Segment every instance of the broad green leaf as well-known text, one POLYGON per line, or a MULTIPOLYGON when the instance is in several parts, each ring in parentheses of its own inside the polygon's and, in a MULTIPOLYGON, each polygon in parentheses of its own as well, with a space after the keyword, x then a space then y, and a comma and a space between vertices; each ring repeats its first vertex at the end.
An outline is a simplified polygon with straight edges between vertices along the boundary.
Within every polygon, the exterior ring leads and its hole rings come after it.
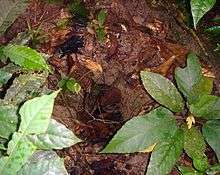
POLYGON ((0 35, 2 35, 6 30, 15 20, 18 16, 19 15, 25 10, 27 6, 29 1, 27 0, 0 0, 0 35))
POLYGON ((38 134, 45 133, 47 129, 50 122, 51 115, 53 110, 54 102, 55 99, 59 91, 57 91, 49 95, 44 95, 40 97, 37 97, 28 101, 25 102, 22 106, 19 112, 19 113, 21 116, 21 125, 20 123, 19 131, 26 134, 38 134))
POLYGON ((68 175, 64 165, 64 161, 53 151, 38 151, 33 154, 33 155, 29 160, 17 174, 18 175, 68 175))
POLYGON ((45 83, 47 76, 45 73, 39 74, 35 74, 30 73, 22 75, 21 75, 13 81, 13 82, 12 86, 8 89, 6 94, 4 100, 6 103, 19 105, 22 102, 26 100, 31 97, 32 97, 32 94, 38 92, 41 87, 45 83))
POLYGON ((123 125, 123 126, 116 134, 104 149, 101 153, 131 153, 145 150, 147 148, 155 143, 165 140, 169 137, 173 135, 177 129, 176 123, 172 113, 167 109, 162 107, 160 107, 156 109, 145 115, 136 117, 130 120, 123 125))
POLYGON ((26 46, 18 45, 13 45, 9 44, 8 46, 4 47, 3 52, 4 50, 4 55, 10 59, 11 61, 25 69, 29 70, 40 71, 50 71, 50 69, 43 57, 42 55, 35 50, 30 48, 26 46))
POLYGON ((217 156, 219 161, 220 161, 220 120, 213 120, 206 122, 202 129, 202 132, 205 138, 208 143, 212 148, 215 152, 217 156))
POLYGON ((28 140, 32 142, 38 149, 48 149, 46 150, 55 149, 61 149, 72 146, 73 145, 79 142, 81 142, 81 140, 75 136, 72 132, 63 125, 60 123, 59 123, 52 119, 50 122, 50 123, 46 132, 42 134, 30 135, 27 136, 28 140))
POLYGON ((178 168, 182 175, 204 175, 204 173, 199 172, 191 167, 182 166, 178 166, 178 168))
POLYGON ((215 164, 217 165, 212 165, 206 172, 207 175, 217 175, 217 173, 220 173, 220 164, 215 164))
POLYGON ((211 27, 205 30, 205 32, 209 33, 210 34, 216 35, 220 35, 220 26, 214 26, 212 27, 211 27))
POLYGON ((183 134, 182 130, 178 129, 174 134, 173 136, 169 137, 167 137, 167 139, 157 145, 151 155, 150 162, 148 166, 147 172, 146 175, 162 175, 169 174, 176 162, 179 158, 183 150, 183 134))
POLYGON ((216 1, 217 0, 191 0, 190 5, 191 3, 191 10, 193 18, 194 25, 195 29, 197 24, 203 16, 215 5, 216 1))
POLYGON ((15 106, 11 105, 0 105, 0 133, 0 137, 7 139, 12 135, 12 133, 16 131, 18 123, 17 109, 19 109, 15 106))
POLYGON ((197 101, 199 96, 206 95, 210 95, 212 93, 213 85, 213 79, 211 78, 206 77, 202 77, 200 81, 192 87, 192 90, 191 90, 189 99, 193 102, 196 102, 197 101))
POLYGON ((206 144, 203 137, 201 133, 197 128, 193 127, 190 129, 189 129, 185 126, 183 126, 184 134, 184 149, 187 154, 190 158, 192 158, 194 166, 197 170, 201 171, 205 171, 208 167, 208 159, 204 153, 206 148, 206 144))
POLYGON ((101 27, 104 25, 107 15, 107 14, 106 10, 102 9, 99 11, 99 12, 97 17, 100 28, 101 27))
POLYGON ((9 142, 8 146, 8 150, 9 156, 5 157, 2 157, 0 160, 0 174, 3 175, 15 175, 27 161, 29 157, 33 154, 36 148, 34 147, 32 143, 27 140, 23 134, 19 133, 14 133, 11 141, 9 142))
POLYGON ((200 117, 208 119, 220 119, 220 97, 211 95, 204 95, 200 97, 199 96, 198 102, 190 105, 190 110, 193 115, 197 117, 200 117))
MULTIPOLYGON (((199 94, 197 94, 192 93, 193 86, 195 86, 201 81, 202 77, 202 69, 200 65, 198 57, 193 53, 191 53, 188 55, 187 62, 187 67, 183 68, 177 68, 175 71, 175 78, 179 89, 187 99, 191 102, 192 102, 193 98, 199 94)), ((200 91, 197 92, 200 93, 200 91)))
POLYGON ((162 75, 146 71, 142 71, 141 74, 141 78, 144 86, 147 91, 157 102, 175 112, 179 112, 183 110, 184 106, 183 100, 180 94, 174 84, 164 77, 162 75))

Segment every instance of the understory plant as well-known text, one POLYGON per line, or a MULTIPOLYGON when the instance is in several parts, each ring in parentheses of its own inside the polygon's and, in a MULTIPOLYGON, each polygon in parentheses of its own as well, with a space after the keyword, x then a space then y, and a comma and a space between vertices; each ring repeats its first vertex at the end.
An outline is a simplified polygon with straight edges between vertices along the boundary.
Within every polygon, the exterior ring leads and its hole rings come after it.
POLYGON ((220 172, 220 164, 212 165, 209 164, 208 159, 205 153, 207 142, 215 152, 219 162, 220 159, 220 97, 211 95, 213 87, 213 79, 206 77, 202 74, 202 69, 196 54, 190 53, 187 60, 187 66, 184 68, 177 68, 175 71, 175 78, 177 87, 168 79, 159 74, 147 71, 142 71, 140 75, 144 86, 148 93, 161 105, 147 114, 135 117, 125 123, 119 131, 114 136, 107 145, 100 153, 119 153, 152 152, 150 158, 149 164, 146 171, 146 175, 164 175, 169 174, 174 167, 176 165, 182 174, 215 174, 216 172, 220 172), (180 157, 183 151, 192 159, 193 167, 176 164, 180 157))
POLYGON ((48 75, 51 71, 51 69, 47 64, 42 54, 26 46, 9 43, 7 46, 2 46, 0 50, 0 55, 1 61, 5 62, 5 66, 0 69, 0 95, 1 93, 0 107, 0 175, 30 175, 51 174, 68 175, 64 165, 64 160, 59 157, 53 150, 69 147, 81 141, 68 129, 62 124, 51 118, 54 105, 54 101, 60 90, 53 92, 45 87, 45 83, 48 75))

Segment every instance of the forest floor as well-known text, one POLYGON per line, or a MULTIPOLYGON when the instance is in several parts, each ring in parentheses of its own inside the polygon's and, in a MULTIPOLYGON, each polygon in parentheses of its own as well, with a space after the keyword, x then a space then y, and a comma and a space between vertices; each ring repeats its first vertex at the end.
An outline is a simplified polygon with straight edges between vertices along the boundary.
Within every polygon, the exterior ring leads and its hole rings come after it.
MULTIPOLYGON (((90 14, 88 19, 88 23, 95 23, 96 16, 99 10, 103 9, 107 10, 107 18, 105 22, 105 29, 107 34, 106 41, 102 43, 97 40, 94 34, 94 29, 89 25, 86 26, 84 22, 72 17, 66 7, 66 3, 60 4, 51 4, 36 0, 31 2, 25 13, 21 15, 0 40, 1 43, 6 43, 16 37, 18 33, 27 30, 29 24, 30 29, 34 30, 40 27, 42 33, 40 41, 36 46, 39 51, 50 55, 49 62, 55 69, 55 73, 49 76, 48 81, 48 87, 55 90, 61 77, 61 73, 74 78, 78 81, 82 88, 80 94, 74 94, 70 92, 62 92, 57 99, 55 105, 53 114, 54 118, 64 124, 78 136, 85 141, 70 148, 60 151, 59 154, 64 158, 68 172, 73 175, 143 175, 147 166, 150 155, 142 153, 128 154, 124 155, 116 154, 107 155, 98 153, 111 138, 116 131, 121 127, 124 122, 141 113, 145 113, 158 105, 145 91, 139 78, 139 71, 146 69, 159 73, 173 80, 173 72, 176 66, 184 66, 187 53, 190 51, 197 53, 202 60, 205 72, 215 75, 215 94, 220 95, 220 59, 217 59, 218 55, 212 51, 215 46, 215 40, 210 41, 206 34, 203 33, 203 29, 210 24, 208 19, 215 17, 220 8, 220 3, 210 12, 197 29, 196 33, 185 25, 181 17, 182 12, 173 2, 144 0, 102 0, 98 1, 86 0, 85 5, 90 14), (75 53, 67 51, 63 48, 63 43, 71 42, 70 38, 74 36, 79 36, 84 43, 82 48, 76 49, 75 53), (61 20, 66 18, 72 18, 71 25, 60 28, 55 25, 61 20), (60 48, 63 53, 60 53, 60 48)), ((187 165, 192 163, 190 159, 184 154, 180 161, 187 165)), ((207 147, 207 153, 210 162, 213 161, 214 153, 207 147)), ((171 174, 178 174, 178 170, 174 169, 171 174)))

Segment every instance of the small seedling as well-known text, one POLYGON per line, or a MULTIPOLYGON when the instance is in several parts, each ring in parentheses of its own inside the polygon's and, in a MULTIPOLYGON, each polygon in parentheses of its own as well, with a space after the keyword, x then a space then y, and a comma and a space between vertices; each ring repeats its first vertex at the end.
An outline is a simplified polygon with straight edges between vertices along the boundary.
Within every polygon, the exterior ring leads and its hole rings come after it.
POLYGON ((63 75, 62 74, 62 79, 59 81, 58 86, 64 90, 67 90, 71 92, 79 94, 78 93, 80 92, 81 88, 80 84, 78 83, 77 82, 74 78, 70 78, 63 75))

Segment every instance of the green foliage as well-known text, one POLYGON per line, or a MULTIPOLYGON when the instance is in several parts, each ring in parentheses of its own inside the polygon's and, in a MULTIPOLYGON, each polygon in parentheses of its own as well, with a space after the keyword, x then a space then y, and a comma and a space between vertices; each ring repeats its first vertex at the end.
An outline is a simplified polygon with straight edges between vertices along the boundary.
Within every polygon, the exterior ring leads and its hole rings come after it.
POLYGON ((149 162, 148 169, 146 175, 154 175, 165 174, 169 174, 176 162, 179 158, 182 152, 183 148, 183 133, 181 129, 176 129, 178 130, 175 130, 173 135, 169 137, 169 136, 162 142, 160 144, 156 145, 155 149, 152 154, 150 160, 150 164, 149 162))
POLYGON ((203 95, 198 99, 197 103, 190 105, 190 110, 195 116, 204 118, 209 119, 220 119, 220 97, 215 96, 211 95, 203 95))
POLYGON ((103 9, 101 9, 98 14, 97 17, 98 23, 98 27, 96 29, 96 33, 97 37, 100 42, 104 42, 105 41, 106 33, 105 29, 104 24, 106 20, 107 15, 107 11, 103 9))
POLYGON ((182 69, 183 68, 177 68, 175 71, 175 77, 177 85, 179 89, 182 93, 187 99, 189 104, 193 103, 193 102, 197 101, 198 97, 204 94, 211 94, 213 86, 213 80, 205 77, 202 74, 202 69, 199 63, 198 57, 195 54, 191 53, 188 56, 187 63, 187 67, 182 69))
POLYGON ((62 88, 64 90, 68 90, 70 91, 78 94, 80 92, 81 88, 80 84, 73 78, 65 77, 67 76, 62 75, 62 79, 60 80, 58 84, 60 88, 62 88))
POLYGON ((155 143, 157 143, 164 140, 168 136, 172 136, 175 132, 177 129, 176 123, 171 112, 165 108, 161 107, 159 107, 148 114, 141 116, 136 117, 127 122, 117 133, 110 142, 105 148, 102 152, 103 153, 131 153, 145 150, 148 147, 155 143))
POLYGON ((29 2, 28 0, 0 0, 0 35, 2 35, 6 30, 15 20, 26 8, 29 2))
POLYGON ((48 74, 42 73, 43 74, 32 73, 29 73, 21 75, 14 80, 12 86, 8 89, 4 99, 4 103, 17 105, 32 97, 34 93, 37 93, 46 80, 46 75, 48 74))
POLYGON ((0 108, 0 124, 1 122, 0 129, 0 137, 7 139, 17 130, 18 118, 17 113, 18 107, 13 105, 2 105, 1 103, 0 108))
POLYGON ((68 174, 65 168, 63 160, 53 151, 36 151, 28 161, 17 174, 20 175, 37 175, 44 174, 64 175, 68 175, 68 174))
POLYGON ((178 166, 178 168, 182 175, 204 175, 204 173, 202 173, 198 171, 197 171, 191 167, 182 166, 178 166))
POLYGON ((128 121, 124 125, 116 134, 103 150, 102 153, 122 153, 145 152, 153 151, 150 160, 147 170, 147 175, 162 175, 169 174, 184 149, 193 162, 193 165, 196 170, 190 167, 178 167, 182 174, 191 175, 201 175, 208 171, 210 167, 207 156, 205 155, 206 143, 203 136, 204 135, 206 140, 215 151, 218 157, 220 153, 219 146, 220 134, 220 124, 218 120, 208 121, 203 128, 203 135, 197 128, 193 127, 188 123, 188 128, 184 125, 180 129, 176 124, 175 120, 171 111, 176 112, 182 112, 185 107, 189 107, 189 112, 187 116, 182 116, 188 119, 190 117, 192 122, 195 117, 201 117, 209 119, 219 119, 220 104, 219 99, 220 97, 210 95, 213 87, 213 80, 203 76, 201 67, 198 59, 194 53, 188 54, 187 65, 185 68, 177 68, 175 72, 176 83, 177 83, 179 89, 176 88, 174 84, 164 77, 158 74, 147 71, 142 71, 140 75, 144 86, 148 93, 158 102, 169 109, 159 107, 156 109, 145 115, 136 117, 128 121), (178 90, 183 94, 186 100, 185 104, 182 97, 178 90), (153 150, 149 148, 156 144, 153 150))
POLYGON ((70 12, 71 12, 77 17, 82 18, 86 18, 88 16, 88 12, 87 10, 81 1, 82 0, 72 0, 72 1, 69 5, 70 12))
POLYGON ((141 74, 141 78, 145 88, 147 91, 156 101, 175 112, 179 112, 183 110, 184 106, 183 99, 177 89, 174 84, 167 79, 161 75, 155 73, 144 71, 142 71, 141 74))
POLYGON ((194 127, 193 127, 190 129, 189 129, 185 126, 183 127, 184 133, 184 149, 187 154, 190 158, 192 158, 194 166, 197 170, 202 171, 204 172, 208 167, 208 159, 205 155, 204 153, 206 148, 206 144, 203 137, 201 132, 197 129, 194 127))
POLYGON ((4 55, 9 58, 12 62, 20 66, 25 69, 29 70, 40 71, 51 71, 49 67, 41 54, 34 50, 26 46, 16 45, 12 45, 10 44, 3 48, 4 55))
POLYGON ((217 0, 191 0, 190 2, 191 6, 191 10, 193 18, 194 27, 196 28, 197 25, 201 18, 215 5, 216 1, 217 0))
POLYGON ((50 118, 52 113, 54 102, 55 97, 57 96, 58 92, 56 92, 49 95, 45 95, 41 97, 37 97, 24 103, 24 104, 20 110, 19 113, 21 117, 21 121, 19 129, 19 132, 26 134, 39 134, 44 133, 46 132, 50 122, 50 118))
POLYGON ((207 175, 217 175, 218 172, 219 174, 220 170, 220 164, 216 164, 216 165, 211 166, 206 172, 207 175))
MULTIPOLYGON (((12 139, 9 141, 7 149, 7 156, 1 157, 0 160, 0 174, 8 175, 15 174, 27 163, 29 159, 37 149, 42 149, 49 150, 58 148, 61 149, 72 145, 81 141, 70 131, 62 125, 58 123, 51 119, 52 109, 53 111, 54 100, 57 95, 59 91, 57 91, 49 95, 44 95, 40 97, 37 97, 25 102, 21 107, 19 111, 20 116, 20 120, 19 127, 18 131, 13 133, 12 139)), ((30 171, 29 165, 27 165, 27 169, 23 169, 22 172, 30 171)), ((57 169, 60 169, 61 164, 57 164, 57 169)), ((47 171, 51 171, 48 168, 47 171)), ((45 171, 46 166, 43 170, 45 171)))
POLYGON ((218 43, 217 42, 217 46, 214 51, 218 51, 219 53, 220 49, 220 44, 218 43))
POLYGON ((80 142, 81 140, 77 138, 74 134, 63 125, 60 123, 59 123, 52 119, 50 122, 48 127, 45 133, 41 134, 29 135, 28 134, 27 139, 33 143, 37 148, 42 149, 63 149, 64 147, 68 147, 73 145, 76 143, 80 142))
POLYGON ((97 39, 102 43, 106 40, 105 39, 106 33, 104 28, 100 27, 99 26, 96 30, 97 39))
POLYGON ((107 15, 107 11, 103 9, 101 9, 98 14, 97 17, 99 25, 101 28, 103 26, 106 20, 107 15))
POLYGON ((205 32, 209 33, 210 34, 216 35, 220 35, 220 26, 214 26, 212 27, 211 27, 205 30, 205 32))
POLYGON ((202 130, 204 136, 209 145, 210 145, 215 152, 217 156, 219 161, 220 161, 220 145, 219 147, 220 143, 220 120, 212 120, 207 122, 206 122, 203 127, 202 130))

